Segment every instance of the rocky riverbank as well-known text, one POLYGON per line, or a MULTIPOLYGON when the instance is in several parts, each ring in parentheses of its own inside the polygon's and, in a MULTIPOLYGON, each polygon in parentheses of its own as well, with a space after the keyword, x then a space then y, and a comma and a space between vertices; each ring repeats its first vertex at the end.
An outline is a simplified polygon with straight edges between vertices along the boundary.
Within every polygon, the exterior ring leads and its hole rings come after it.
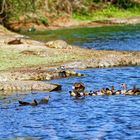
POLYGON ((81 48, 77 46, 72 46, 63 41, 59 41, 44 42, 40 42, 29 39, 27 37, 10 32, 6 30, 6 32, 0 28, 4 32, 1 32, 0 39, 0 48, 1 52, 0 57, 1 62, 0 69, 0 79, 1 91, 20 91, 41 90, 50 91, 55 90, 59 90, 61 86, 56 84, 50 84, 45 82, 40 82, 40 80, 49 80, 59 78, 63 78, 73 76, 82 76, 84 75, 74 72, 75 69, 96 68, 104 67, 125 66, 136 65, 140 65, 140 51, 124 51, 102 50, 92 50, 81 48), (63 69, 59 66, 64 66, 63 69))

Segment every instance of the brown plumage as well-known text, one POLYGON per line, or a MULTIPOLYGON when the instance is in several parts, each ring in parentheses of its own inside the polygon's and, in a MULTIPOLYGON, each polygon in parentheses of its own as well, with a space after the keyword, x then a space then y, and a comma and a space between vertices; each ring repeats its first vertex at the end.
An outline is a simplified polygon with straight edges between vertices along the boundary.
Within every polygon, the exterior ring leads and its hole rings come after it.
POLYGON ((76 82, 75 84, 74 82, 73 89, 74 91, 83 92, 85 89, 85 85, 81 82, 76 82))

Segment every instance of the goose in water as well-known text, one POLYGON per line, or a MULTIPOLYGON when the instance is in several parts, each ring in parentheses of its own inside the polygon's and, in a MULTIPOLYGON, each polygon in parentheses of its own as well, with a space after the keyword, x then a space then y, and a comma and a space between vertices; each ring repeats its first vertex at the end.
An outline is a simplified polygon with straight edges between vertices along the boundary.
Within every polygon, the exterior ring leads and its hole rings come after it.
POLYGON ((132 91, 135 95, 139 95, 140 93, 140 88, 136 88, 136 86, 134 86, 132 91))
POLYGON ((127 86, 124 82, 122 85, 122 88, 121 93, 127 95, 136 95, 140 94, 140 89, 138 87, 137 89, 135 85, 132 89, 128 89, 127 91, 127 86))
POLYGON ((81 82, 77 82, 75 83, 74 83, 72 87, 73 91, 82 92, 84 92, 85 88, 85 85, 81 82))
POLYGON ((112 90, 112 95, 120 95, 121 94, 121 90, 119 90, 115 91, 115 87, 113 86, 112 85, 111 92, 112 90))
POLYGON ((77 82, 75 83, 74 83, 72 87, 72 91, 69 91, 71 97, 72 96, 78 97, 85 96, 85 91, 84 93, 85 87, 85 85, 81 82, 77 82))
POLYGON ((126 94, 127 90, 127 87, 125 83, 123 83, 122 85, 121 83, 122 91, 121 89, 121 94, 126 94))

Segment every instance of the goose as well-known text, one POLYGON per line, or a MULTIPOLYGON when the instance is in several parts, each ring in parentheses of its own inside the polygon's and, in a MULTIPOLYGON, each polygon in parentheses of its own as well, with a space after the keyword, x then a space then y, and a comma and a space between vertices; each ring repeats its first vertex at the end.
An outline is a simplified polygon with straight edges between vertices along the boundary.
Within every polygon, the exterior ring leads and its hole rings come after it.
POLYGON ((106 88, 105 91, 105 95, 112 95, 113 94, 112 90, 111 90, 108 88, 106 88))
POLYGON ((121 89, 121 94, 126 94, 127 90, 127 87, 125 83, 123 83, 122 85, 121 83, 122 91, 121 89))
POLYGON ((111 88, 112 95, 120 95, 121 94, 121 90, 119 90, 115 91, 115 87, 113 85, 111 88))
POLYGON ((139 95, 140 93, 140 88, 136 88, 136 86, 134 86, 132 90, 132 91, 135 95, 139 95))
POLYGON ((72 87, 73 91, 84 92, 85 88, 85 85, 81 82, 78 82, 74 83, 72 87))
POLYGON ((128 89, 127 91, 127 86, 124 82, 122 85, 122 88, 121 93, 127 95, 136 95, 140 94, 140 89, 139 88, 135 88, 137 87, 135 86, 134 85, 132 89, 128 89))

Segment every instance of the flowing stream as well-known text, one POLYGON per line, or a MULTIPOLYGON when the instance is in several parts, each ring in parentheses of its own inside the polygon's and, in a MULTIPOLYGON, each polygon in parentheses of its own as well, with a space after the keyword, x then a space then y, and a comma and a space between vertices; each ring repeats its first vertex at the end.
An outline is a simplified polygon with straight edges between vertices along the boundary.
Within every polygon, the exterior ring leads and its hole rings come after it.
MULTIPOLYGON (((69 92, 73 83, 79 81, 85 83, 87 91, 100 89, 103 87, 108 87, 115 86, 116 90, 120 88, 121 83, 127 83, 128 87, 131 88, 135 85, 140 88, 140 66, 133 67, 127 67, 105 68, 98 68, 82 70, 76 70, 86 75, 82 77, 73 77, 54 80, 51 80, 51 82, 62 84, 62 90, 58 92, 26 92, 21 94, 15 93, 9 96, 5 96, 1 92, 0 101, 0 139, 8 139, 37 140, 35 139, 44 140, 64 140, 62 139, 71 140, 140 140, 140 96, 126 96, 122 95, 108 96, 94 96, 77 99, 69 96, 69 92), (34 106, 19 106, 18 101, 19 100, 31 101, 33 99, 40 99, 45 96, 50 96, 50 100, 48 104, 34 106)), ((61 31, 55 31, 50 34, 54 34, 56 39, 64 38, 68 41, 88 48, 107 49, 140 50, 140 25, 136 26, 130 26, 91 28, 82 28, 65 30, 66 37, 62 30, 61 37, 56 33, 61 31), (71 36, 71 38, 67 38, 67 36, 71 36)), ((45 38, 49 38, 49 34, 45 34, 46 31, 39 34, 33 35, 29 33, 33 38, 37 38, 45 42, 45 38)))

